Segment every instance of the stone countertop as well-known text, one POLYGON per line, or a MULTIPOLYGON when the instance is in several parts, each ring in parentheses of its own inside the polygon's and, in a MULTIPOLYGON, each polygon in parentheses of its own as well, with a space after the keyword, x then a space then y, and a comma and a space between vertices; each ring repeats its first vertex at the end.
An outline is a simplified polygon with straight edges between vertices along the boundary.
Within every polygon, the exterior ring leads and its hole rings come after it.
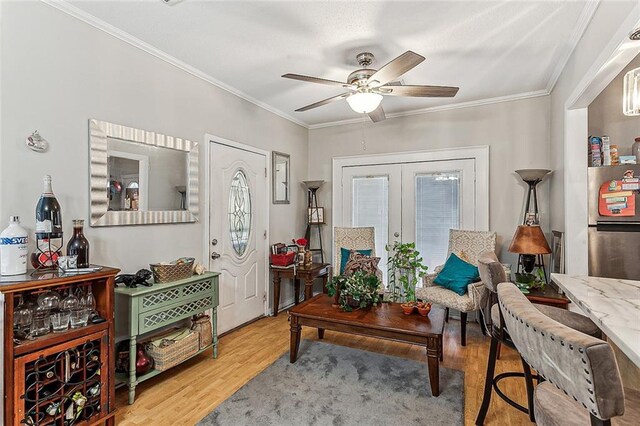
POLYGON ((590 317, 615 345, 619 347, 636 366, 640 367, 640 281, 559 274, 552 274, 551 279, 564 291, 571 301, 577 305, 590 317))

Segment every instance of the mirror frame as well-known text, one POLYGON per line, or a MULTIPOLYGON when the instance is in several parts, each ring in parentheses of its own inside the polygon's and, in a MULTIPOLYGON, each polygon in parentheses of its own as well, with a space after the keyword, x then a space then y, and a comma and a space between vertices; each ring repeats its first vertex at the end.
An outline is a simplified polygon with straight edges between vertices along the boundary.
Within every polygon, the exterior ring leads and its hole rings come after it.
POLYGON ((199 207, 198 191, 199 165, 198 144, 192 141, 94 119, 89 119, 90 161, 90 227, 182 223, 192 223, 198 221, 199 207), (120 140, 183 151, 188 154, 188 173, 187 210, 163 211, 108 211, 108 146, 108 138, 120 140))
POLYGON ((290 155, 280 152, 272 151, 272 204, 290 204, 290 195, 291 191, 290 178, 290 167, 291 169, 290 155), (286 178, 286 198, 283 200, 278 200, 276 197, 276 188, 277 184, 276 179, 276 160, 278 157, 285 158, 287 163, 286 178))

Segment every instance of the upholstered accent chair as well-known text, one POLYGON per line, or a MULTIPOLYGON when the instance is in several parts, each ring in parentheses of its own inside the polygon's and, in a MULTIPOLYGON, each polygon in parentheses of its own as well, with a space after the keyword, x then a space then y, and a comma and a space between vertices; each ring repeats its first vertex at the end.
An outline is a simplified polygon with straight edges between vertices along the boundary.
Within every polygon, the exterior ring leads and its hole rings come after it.
POLYGON ((539 425, 610 425, 613 417, 613 424, 636 424, 640 416, 640 392, 629 389, 624 389, 613 350, 607 342, 577 331, 549 318, 533 306, 513 283, 503 283, 498 286, 498 296, 501 319, 506 327, 516 348, 525 362, 536 370, 545 381, 537 385, 534 395, 535 422, 539 425))
POLYGON ((334 243, 333 266, 334 275, 340 275, 341 255, 341 248, 345 248, 351 250, 371 250, 371 255, 375 257, 375 231, 374 227, 334 227, 334 243))
MULTIPOLYGON (((448 319, 450 309, 460 310, 461 326, 461 345, 466 346, 466 330, 467 314, 481 309, 485 305, 488 294, 487 290, 481 281, 469 284, 467 293, 461 296, 446 288, 433 284, 433 281, 443 266, 437 266, 433 273, 426 275, 423 280, 423 288, 416 288, 416 297, 421 300, 444 306, 446 310, 446 318, 448 319)), ((447 257, 453 253, 464 260, 476 266, 478 265, 478 258, 481 253, 489 251, 494 252, 496 244, 496 233, 492 232, 451 229, 449 235, 449 243, 447 257)))

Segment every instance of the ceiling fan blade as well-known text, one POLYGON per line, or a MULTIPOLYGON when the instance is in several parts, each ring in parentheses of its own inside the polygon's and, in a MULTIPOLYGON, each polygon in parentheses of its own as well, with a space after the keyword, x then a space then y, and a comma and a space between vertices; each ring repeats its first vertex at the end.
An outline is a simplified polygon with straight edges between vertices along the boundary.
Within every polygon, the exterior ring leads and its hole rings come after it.
POLYGON ((382 67, 368 79, 370 87, 380 87, 391 81, 396 79, 422 62, 426 58, 411 51, 407 51, 382 67))
POLYGON ((368 114, 368 115, 373 122, 378 122, 382 121, 386 119, 386 117, 382 104, 380 104, 377 109, 369 113, 368 114))
POLYGON ((327 85, 331 86, 348 87, 352 87, 351 85, 342 82, 303 75, 295 74, 288 73, 281 76, 284 78, 315 83, 327 85))
POLYGON ((339 95, 320 101, 314 103, 295 110, 297 112, 301 112, 305 111, 321 106, 343 99, 351 95, 351 93, 344 93, 339 95))
POLYGON ((454 97, 457 93, 459 89, 458 87, 439 86, 428 86, 424 85, 418 86, 383 86, 378 88, 379 92, 385 95, 395 96, 418 97, 454 97))

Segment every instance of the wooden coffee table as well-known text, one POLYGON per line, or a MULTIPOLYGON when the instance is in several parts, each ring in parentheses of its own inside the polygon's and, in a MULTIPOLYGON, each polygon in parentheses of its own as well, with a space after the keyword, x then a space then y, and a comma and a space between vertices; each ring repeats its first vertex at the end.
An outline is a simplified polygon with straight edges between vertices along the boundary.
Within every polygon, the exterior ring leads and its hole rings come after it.
POLYGON ((399 303, 384 303, 367 310, 358 310, 351 312, 343 312, 337 307, 333 305, 334 299, 325 294, 320 294, 290 309, 291 332, 290 339, 290 362, 294 363, 297 359, 302 326, 318 328, 318 338, 323 339, 325 330, 332 330, 347 333, 380 338, 424 346, 426 350, 432 396, 439 396, 439 362, 443 358, 442 345, 442 338, 444 326, 444 309, 434 307, 426 318, 415 314, 408 316, 403 314, 399 303))

